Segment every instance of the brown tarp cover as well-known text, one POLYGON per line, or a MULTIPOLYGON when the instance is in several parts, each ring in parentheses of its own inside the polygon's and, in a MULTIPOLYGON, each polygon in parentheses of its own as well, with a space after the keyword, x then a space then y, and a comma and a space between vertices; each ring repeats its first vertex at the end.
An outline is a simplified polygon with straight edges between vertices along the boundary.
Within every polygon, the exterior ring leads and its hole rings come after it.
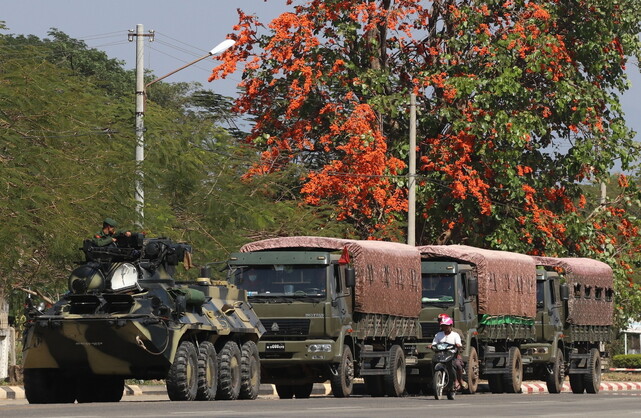
POLYGON ((321 249, 335 251, 347 249, 356 274, 354 310, 361 313, 383 314, 414 318, 418 317, 421 307, 422 283, 420 279, 420 257, 416 248, 405 244, 377 241, 352 240, 322 237, 299 236, 268 239, 246 244, 241 248, 240 252, 250 252, 277 249, 321 249))
POLYGON ((612 325, 614 299, 606 300, 606 291, 613 291, 613 272, 609 265, 596 260, 585 258, 568 258, 534 257, 538 265, 560 269, 564 275, 570 288, 570 297, 568 301, 569 314, 566 322, 576 325, 612 325), (579 298, 574 296, 574 287, 577 283, 581 285, 579 298), (585 287, 590 287, 590 298, 585 298, 585 287), (600 300, 595 299, 598 287, 600 291, 600 300))
POLYGON ((534 318, 536 314, 536 265, 532 257, 526 255, 502 251, 490 250, 461 245, 431 245, 417 247, 423 258, 446 258, 473 264, 478 280, 478 313, 492 315, 509 315, 534 318))

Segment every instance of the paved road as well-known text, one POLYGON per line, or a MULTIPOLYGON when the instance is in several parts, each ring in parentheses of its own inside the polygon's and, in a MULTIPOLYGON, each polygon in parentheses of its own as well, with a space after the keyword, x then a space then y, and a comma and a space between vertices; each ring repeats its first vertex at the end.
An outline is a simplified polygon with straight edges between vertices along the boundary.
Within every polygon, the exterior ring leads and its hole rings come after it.
POLYGON ((639 407, 641 400, 641 391, 601 393, 597 395, 577 395, 566 393, 555 395, 543 394, 531 395, 498 395, 492 394, 460 395, 453 401, 437 401, 429 397, 387 398, 375 398, 360 396, 344 399, 322 396, 299 400, 259 399, 252 401, 176 402, 168 401, 166 395, 146 395, 125 397, 122 402, 110 404, 79 404, 29 405, 23 400, 9 400, 0 402, 0 416, 8 418, 17 417, 23 418, 94 417, 145 418, 150 417, 304 417, 414 417, 424 415, 491 417, 504 416, 542 416, 551 417, 564 416, 596 417, 609 416, 639 416, 639 407))

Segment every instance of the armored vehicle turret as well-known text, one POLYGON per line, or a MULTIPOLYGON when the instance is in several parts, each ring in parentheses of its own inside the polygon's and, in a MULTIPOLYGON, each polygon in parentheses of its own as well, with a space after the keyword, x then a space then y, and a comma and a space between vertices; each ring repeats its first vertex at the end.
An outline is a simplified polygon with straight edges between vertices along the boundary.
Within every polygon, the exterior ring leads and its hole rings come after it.
POLYGON ((69 291, 53 306, 45 310, 28 307, 26 328, 23 336, 25 393, 29 403, 116 402, 122 398, 125 379, 165 379, 170 400, 256 399, 260 383, 260 370, 257 342, 264 332, 264 328, 248 302, 245 291, 223 281, 210 280, 205 270, 196 281, 183 282, 174 280, 175 267, 181 263, 191 268, 191 246, 163 238, 146 238, 139 233, 128 237, 122 237, 113 245, 100 247, 87 240, 82 247, 86 260, 70 274, 69 291))

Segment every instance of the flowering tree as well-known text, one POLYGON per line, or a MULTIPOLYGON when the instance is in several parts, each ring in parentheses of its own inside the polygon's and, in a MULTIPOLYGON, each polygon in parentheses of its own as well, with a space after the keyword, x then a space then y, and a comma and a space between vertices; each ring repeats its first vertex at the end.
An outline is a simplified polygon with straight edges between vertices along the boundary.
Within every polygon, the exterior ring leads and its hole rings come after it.
POLYGON ((234 28, 237 46, 223 56, 223 63, 214 69, 210 79, 226 76, 243 64, 244 74, 236 110, 256 118, 249 140, 263 151, 261 162, 247 176, 278 170, 289 164, 305 165, 310 172, 302 181, 301 193, 307 203, 332 202, 338 218, 352 223, 361 236, 380 238, 401 230, 407 206, 404 179, 409 125, 407 107, 409 93, 417 94, 420 169, 417 212, 421 215, 417 243, 452 242, 547 255, 604 254, 604 242, 626 240, 626 252, 638 251, 638 223, 620 203, 631 196, 631 188, 620 189, 626 194, 593 211, 580 183, 604 181, 617 161, 627 171, 640 151, 623 119, 617 92, 627 89, 625 67, 629 56, 638 56, 641 8, 637 0, 359 0, 301 0, 266 26, 239 10, 239 24, 234 28))

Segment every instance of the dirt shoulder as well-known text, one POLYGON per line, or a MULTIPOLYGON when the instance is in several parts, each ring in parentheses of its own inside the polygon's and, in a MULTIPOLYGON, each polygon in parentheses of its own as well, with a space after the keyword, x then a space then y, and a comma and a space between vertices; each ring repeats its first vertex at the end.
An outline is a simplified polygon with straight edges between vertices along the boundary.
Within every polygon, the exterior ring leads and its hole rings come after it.
POLYGON ((605 382, 606 381, 612 381, 637 382, 641 381, 641 372, 603 372, 601 380, 605 382))

